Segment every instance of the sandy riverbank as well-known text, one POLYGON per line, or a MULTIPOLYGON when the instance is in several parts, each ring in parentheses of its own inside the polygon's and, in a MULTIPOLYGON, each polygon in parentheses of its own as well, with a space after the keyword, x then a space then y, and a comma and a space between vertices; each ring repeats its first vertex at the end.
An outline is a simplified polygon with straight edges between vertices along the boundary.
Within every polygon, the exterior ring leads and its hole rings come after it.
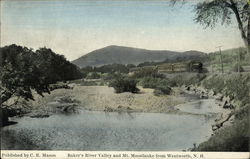
POLYGON ((58 89, 51 92, 51 94, 47 94, 43 97, 35 95, 35 101, 31 101, 27 103, 29 104, 34 111, 38 111, 49 112, 50 108, 50 104, 48 103, 54 102, 61 97, 70 97, 70 99, 77 101, 77 106, 85 109, 90 110, 101 111, 112 110, 116 111, 117 109, 126 111, 126 109, 118 109, 121 108, 128 108, 133 111, 140 112, 157 112, 161 113, 170 112, 175 112, 174 106, 180 104, 187 102, 189 99, 181 95, 181 90, 176 87, 171 95, 163 96, 155 96, 153 93, 153 89, 146 89, 139 87, 140 91, 138 94, 135 94, 127 92, 118 94, 114 93, 114 89, 112 87, 102 86, 80 86, 76 85, 73 89, 58 89))

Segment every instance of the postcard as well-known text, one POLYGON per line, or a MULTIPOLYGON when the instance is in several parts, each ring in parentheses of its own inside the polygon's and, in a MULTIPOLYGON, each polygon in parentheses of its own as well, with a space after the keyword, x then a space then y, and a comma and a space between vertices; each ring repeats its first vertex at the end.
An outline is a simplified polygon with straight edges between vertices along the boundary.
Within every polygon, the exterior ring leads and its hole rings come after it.
POLYGON ((93 159, 115 158, 120 159, 163 158, 180 159, 249 159, 249 142, 250 74, 250 0, 244 0, 1 0, 0 88, 1 102, 0 112, 1 152, 1 159, 39 159, 43 158, 52 159, 93 159))

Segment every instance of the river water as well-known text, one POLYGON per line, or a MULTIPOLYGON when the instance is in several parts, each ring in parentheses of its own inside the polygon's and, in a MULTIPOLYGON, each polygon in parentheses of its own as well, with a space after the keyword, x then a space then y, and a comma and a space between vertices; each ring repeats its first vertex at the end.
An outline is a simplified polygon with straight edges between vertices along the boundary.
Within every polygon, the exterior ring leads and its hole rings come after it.
POLYGON ((12 119, 19 123, 1 128, 2 138, 1 143, 2 149, 26 150, 30 150, 34 149, 39 150, 124 150, 122 151, 131 150, 142 151, 156 150, 163 151, 184 150, 193 147, 193 143, 198 144, 208 139, 212 133, 211 126, 217 113, 222 111, 216 107, 213 100, 198 100, 195 105, 192 101, 184 105, 177 106, 181 111, 192 112, 197 114, 178 114, 156 113, 120 113, 112 112, 108 113, 95 111, 89 111, 83 110, 78 114, 67 115, 63 114, 56 114, 46 118, 35 118, 25 117, 12 119))

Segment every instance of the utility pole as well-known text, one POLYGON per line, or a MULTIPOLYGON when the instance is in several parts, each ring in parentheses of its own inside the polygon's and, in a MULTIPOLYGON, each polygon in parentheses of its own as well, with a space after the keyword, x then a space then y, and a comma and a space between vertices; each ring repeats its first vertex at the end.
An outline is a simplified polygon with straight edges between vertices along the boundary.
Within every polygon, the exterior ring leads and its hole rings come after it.
POLYGON ((214 65, 213 67, 214 63, 214 62, 216 58, 215 59, 216 52, 212 53, 211 52, 210 59, 211 69, 211 73, 214 73, 214 65), (214 59, 213 60, 213 58, 214 58, 214 59))
POLYGON ((236 51, 238 52, 238 71, 237 69, 238 73, 240 73, 241 60, 240 55, 241 54, 240 50, 236 51))
POLYGON ((219 47, 215 47, 219 49, 220 57, 221 68, 221 72, 224 73, 223 66, 222 55, 221 50, 222 46, 217 46, 219 47))

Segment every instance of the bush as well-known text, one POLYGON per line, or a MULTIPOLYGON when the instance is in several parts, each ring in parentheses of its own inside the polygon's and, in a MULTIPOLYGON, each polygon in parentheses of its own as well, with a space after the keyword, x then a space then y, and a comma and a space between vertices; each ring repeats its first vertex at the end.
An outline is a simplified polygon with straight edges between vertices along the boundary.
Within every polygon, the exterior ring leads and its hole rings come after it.
POLYGON ((236 74, 224 75, 215 75, 211 77, 204 80, 203 83, 202 83, 205 88, 214 90, 215 92, 219 92, 237 100, 241 101, 242 105, 244 105, 248 103, 250 103, 249 93, 250 91, 250 74, 239 75, 237 72, 236 74))
POLYGON ((100 79, 101 77, 99 74, 95 72, 91 72, 90 74, 89 72, 86 78, 89 79, 100 79))
POLYGON ((160 78, 164 78, 164 75, 158 73, 158 70, 155 68, 150 67, 146 68, 138 68, 138 72, 137 70, 132 77, 135 78, 140 78, 149 77, 160 78))
POLYGON ((140 90, 136 87, 137 81, 132 79, 119 77, 120 78, 117 78, 110 82, 109 86, 114 88, 116 93, 128 92, 135 93, 136 93, 140 90))
POLYGON ((150 77, 146 77, 142 79, 141 78, 140 84, 141 84, 143 88, 153 88, 155 89, 153 93, 155 93, 153 94, 157 96, 160 95, 168 95, 170 94, 172 90, 169 86, 176 86, 176 83, 175 82, 165 78, 166 79, 158 78, 150 77))
POLYGON ((172 84, 177 85, 175 86, 190 85, 197 85, 195 84, 199 85, 202 80, 206 78, 206 74, 200 73, 183 73, 178 75, 177 75, 169 79, 169 83, 172 84))
POLYGON ((157 96, 162 95, 169 95, 172 91, 172 89, 170 87, 166 86, 165 87, 161 86, 162 87, 157 87, 154 91, 153 93, 155 93, 153 94, 157 96))
POLYGON ((222 91, 225 86, 224 85, 224 81, 223 76, 221 76, 216 74, 211 77, 206 79, 205 79, 202 83, 204 87, 208 89, 212 89, 213 91, 219 93, 217 92, 222 92, 222 91))
POLYGON ((242 106, 237 110, 233 113, 235 113, 235 118, 239 120, 241 120, 245 118, 248 118, 250 113, 250 104, 249 104, 242 106))
POLYGON ((118 72, 119 73, 114 72, 116 73, 106 73, 102 74, 102 77, 101 78, 105 81, 109 81, 120 77, 124 75, 118 72))
POLYGON ((97 86, 99 84, 95 81, 83 81, 79 84, 82 86, 97 86))
POLYGON ((171 87, 175 87, 176 86, 176 82, 172 80, 166 79, 150 77, 146 77, 142 79, 141 79, 140 83, 143 88, 155 88, 163 86, 167 86, 166 85, 171 87))
POLYGON ((146 77, 142 79, 141 79, 140 83, 143 88, 156 88, 158 83, 159 83, 159 79, 157 78, 150 77, 146 77))

